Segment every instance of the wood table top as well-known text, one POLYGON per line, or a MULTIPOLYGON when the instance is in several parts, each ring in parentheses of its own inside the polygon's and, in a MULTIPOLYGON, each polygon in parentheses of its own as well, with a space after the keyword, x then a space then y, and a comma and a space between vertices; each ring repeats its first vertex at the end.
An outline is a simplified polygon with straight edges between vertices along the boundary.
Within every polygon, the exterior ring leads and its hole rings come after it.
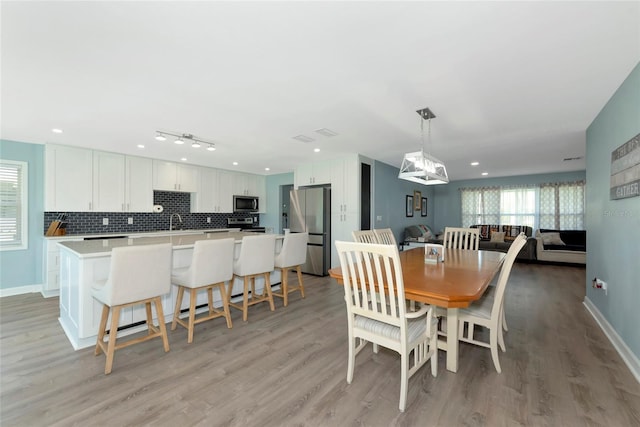
MULTIPOLYGON (((474 301, 480 298, 502 265, 506 254, 493 251, 479 251, 456 249, 445 249, 445 262, 434 264, 424 263, 424 251, 419 249, 400 252, 406 298, 413 300, 448 308, 456 308, 467 307, 474 301)), ((342 271, 340 267, 329 269, 329 275, 342 284, 342 271)))

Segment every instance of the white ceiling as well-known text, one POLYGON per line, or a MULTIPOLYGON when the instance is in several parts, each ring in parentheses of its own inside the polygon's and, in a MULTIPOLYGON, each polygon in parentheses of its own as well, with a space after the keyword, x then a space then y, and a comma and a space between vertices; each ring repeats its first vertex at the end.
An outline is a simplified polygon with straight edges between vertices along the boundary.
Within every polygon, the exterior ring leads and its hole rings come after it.
POLYGON ((1 138, 34 143, 53 142, 178 161, 185 156, 191 164, 234 169, 263 174, 290 172, 297 164, 317 158, 326 160, 345 152, 357 152, 399 168, 403 152, 420 150, 420 118, 414 111, 429 106, 437 116, 432 122, 432 140, 427 149, 446 163, 451 180, 478 178, 483 170, 491 177, 579 170, 585 169, 585 130, 640 59, 640 2, 233 2, 1 2, 1 138), (155 130, 192 134, 217 143, 215 153, 155 140, 155 130), (339 133, 330 139, 315 133, 321 127, 339 133), (316 140, 305 144, 291 138, 301 134, 316 140), (52 134, 52 127, 65 131, 60 135, 52 134), (480 161, 478 168, 469 166, 470 161, 480 161), (583 157, 574 161, 562 161, 567 157, 583 157))

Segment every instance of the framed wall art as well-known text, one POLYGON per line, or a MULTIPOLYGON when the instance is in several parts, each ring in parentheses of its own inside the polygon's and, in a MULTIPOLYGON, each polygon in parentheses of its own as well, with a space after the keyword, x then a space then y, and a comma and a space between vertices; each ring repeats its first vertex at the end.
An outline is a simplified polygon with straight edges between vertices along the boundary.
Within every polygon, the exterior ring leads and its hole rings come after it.
POLYGON ((410 195, 406 195, 406 216, 409 217, 413 217, 414 207, 414 196, 410 195))
POLYGON ((413 201, 414 199, 414 210, 421 210, 421 192, 416 190, 414 190, 413 201))
POLYGON ((427 215, 427 198, 423 198, 425 197, 421 198, 421 215, 422 217, 426 217, 427 215))

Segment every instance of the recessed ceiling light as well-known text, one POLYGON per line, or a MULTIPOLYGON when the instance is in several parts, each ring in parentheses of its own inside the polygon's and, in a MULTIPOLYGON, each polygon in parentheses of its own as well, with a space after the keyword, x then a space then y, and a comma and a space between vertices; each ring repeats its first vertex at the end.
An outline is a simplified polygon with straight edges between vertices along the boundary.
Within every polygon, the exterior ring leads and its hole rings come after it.
POLYGON ((62 130, 57 128, 53 128, 52 131, 54 133, 60 134, 64 132, 62 130))
POLYGON ((479 164, 479 162, 475 161, 473 162, 471 162, 470 165, 473 166, 478 166, 479 164))
POLYGON ((180 159, 183 161, 187 161, 187 158, 184 157, 180 159))
POLYGON ((265 171, 270 171, 270 168, 269 167, 265 167, 265 171))
POLYGON ((143 149, 141 148, 145 148, 146 147, 142 144, 138 144, 137 147, 143 149))
POLYGON ((234 161, 232 164, 235 166, 239 165, 238 164, 238 162, 234 161))
POLYGON ((315 152, 317 153, 321 151, 320 150, 319 148, 315 148, 314 151, 315 152))
POLYGON ((487 176, 488 174, 488 172, 482 172, 481 175, 483 176, 487 176))

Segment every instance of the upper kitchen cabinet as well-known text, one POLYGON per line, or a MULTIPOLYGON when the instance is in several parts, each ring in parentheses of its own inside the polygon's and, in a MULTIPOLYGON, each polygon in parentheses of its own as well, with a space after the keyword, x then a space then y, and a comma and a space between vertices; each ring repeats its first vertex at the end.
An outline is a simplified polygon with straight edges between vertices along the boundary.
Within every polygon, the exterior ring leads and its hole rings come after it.
POLYGON ((125 207, 127 212, 153 212, 153 163, 151 159, 138 157, 126 156, 125 159, 125 207))
POLYGON ((153 160, 153 190, 159 190, 170 191, 193 192, 197 192, 199 168, 192 166, 158 160, 153 160))
POLYGON ((100 212, 152 212, 153 204, 152 171, 152 163, 151 159, 127 156, 113 153, 93 151, 93 211, 100 212))
POLYGON ((195 213, 233 213, 233 197, 235 189, 234 185, 237 174, 230 171, 202 167, 199 172, 199 179, 195 197, 192 197, 192 202, 191 211, 195 213))
POLYGON ((45 150, 45 211, 63 211, 80 212, 93 210, 93 191, 92 187, 93 155, 92 150, 66 146, 47 144, 45 150))
POLYGON ((332 174, 332 162, 326 161, 321 162, 307 163, 299 166, 295 169, 294 176, 294 182, 295 188, 302 186, 307 186, 327 184, 331 184, 332 174))
POLYGON ((356 154, 332 161, 332 172, 331 176, 332 192, 332 213, 358 213, 360 208, 360 180, 359 175, 360 167, 359 156, 356 154))
POLYGON ((91 210, 98 212, 125 212, 125 156, 121 154, 93 151, 93 205, 91 210))

